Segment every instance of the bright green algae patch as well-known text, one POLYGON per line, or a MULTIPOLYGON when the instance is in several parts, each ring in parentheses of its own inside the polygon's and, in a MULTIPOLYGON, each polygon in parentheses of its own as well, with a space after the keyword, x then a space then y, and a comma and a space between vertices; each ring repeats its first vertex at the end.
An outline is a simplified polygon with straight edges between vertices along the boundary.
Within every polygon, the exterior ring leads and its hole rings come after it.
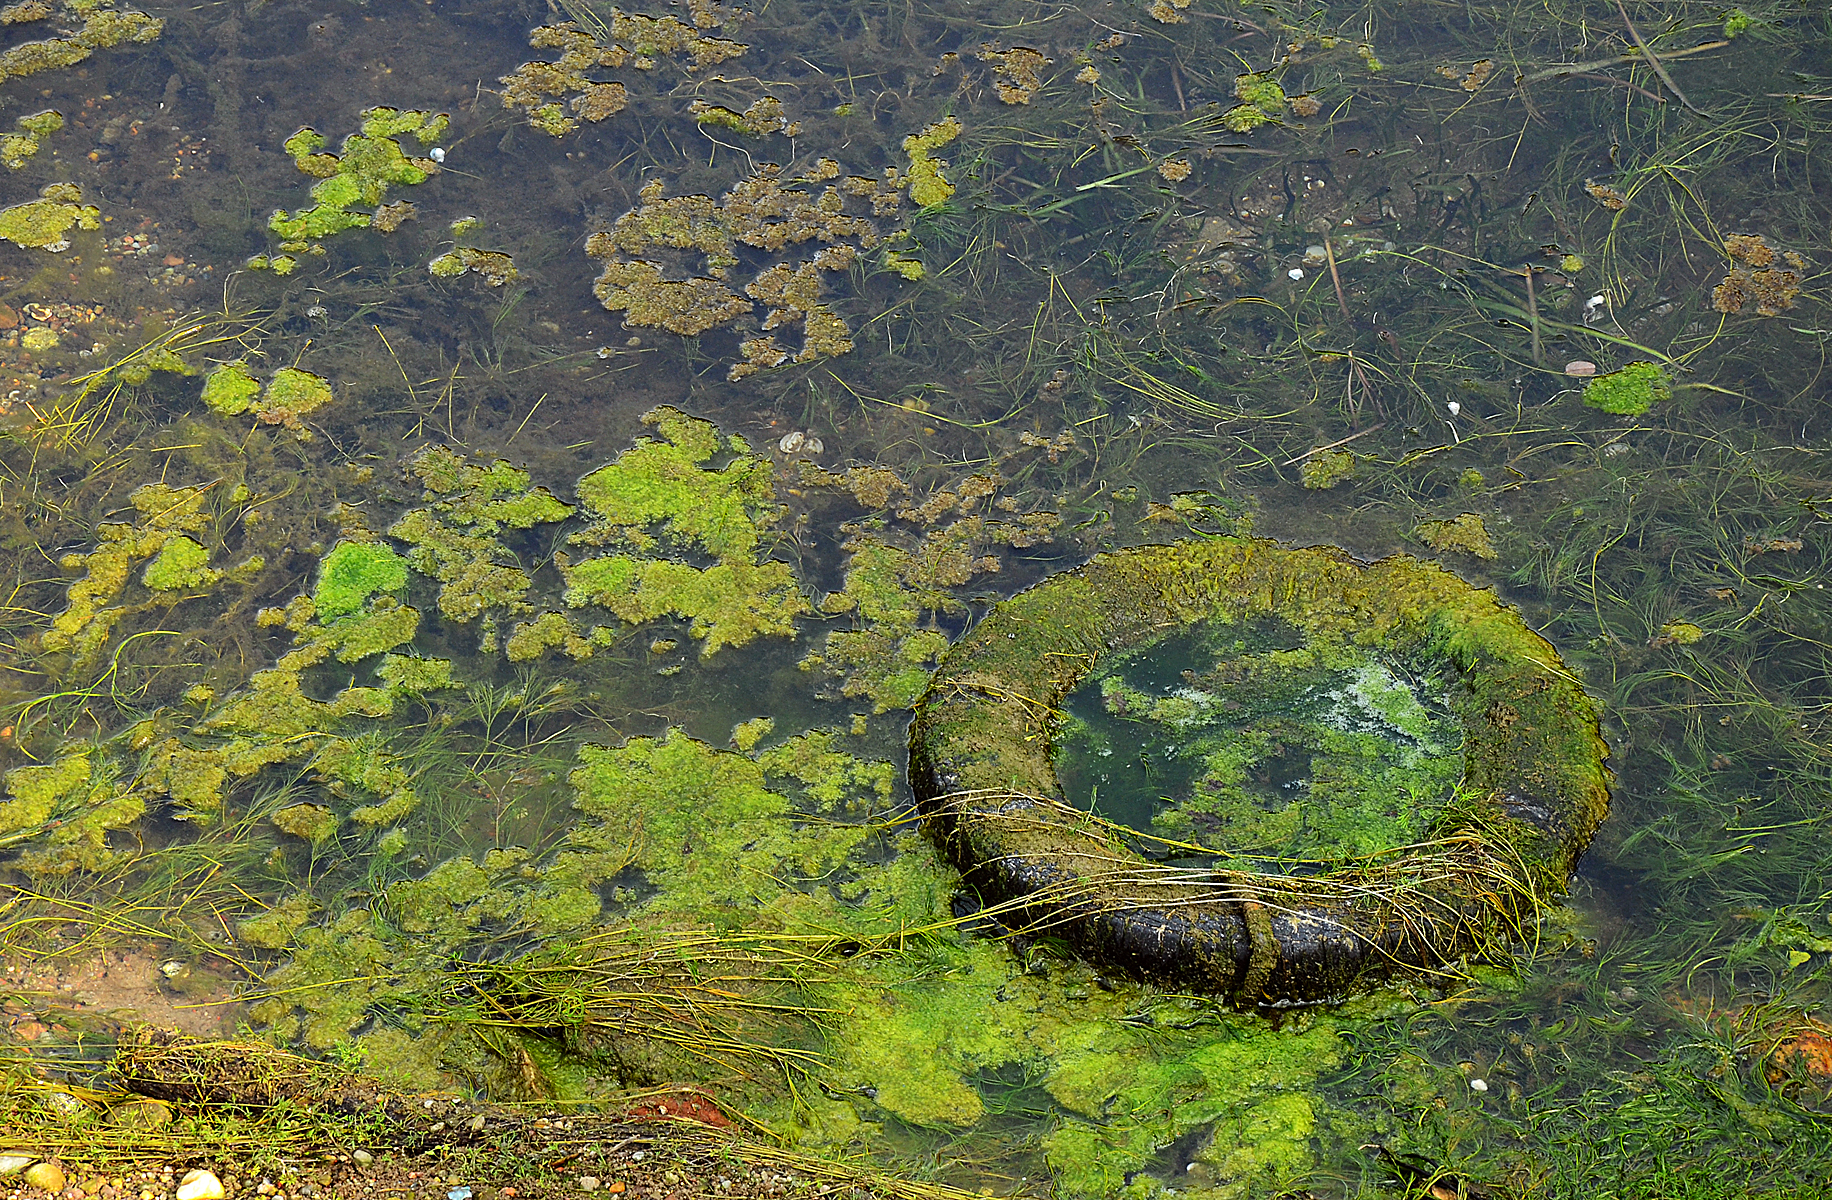
POLYGON ((1461 736, 1441 698, 1428 708, 1416 684, 1380 658, 1343 645, 1307 645, 1294 631, 1257 629, 1249 625, 1216 624, 1114 657, 1067 698, 1068 720, 1057 738, 1057 767, 1071 800, 1097 813, 1161 837, 1204 844, 1223 854, 1230 866, 1250 870, 1260 861, 1338 859, 1371 854, 1422 839, 1462 775, 1461 736))
POLYGON ((738 438, 722 439, 714 425, 664 406, 645 415, 644 422, 658 428, 660 439, 642 438, 614 462, 582 478, 578 491, 582 506, 596 519, 592 527, 571 539, 578 546, 627 546, 629 551, 561 563, 570 607, 601 606, 633 624, 672 614, 690 622, 691 635, 704 640, 703 656, 765 635, 794 636, 796 618, 811 611, 788 564, 762 559, 764 535, 780 514, 772 484, 773 466, 738 438), (710 566, 657 556, 662 549, 711 557, 710 566))

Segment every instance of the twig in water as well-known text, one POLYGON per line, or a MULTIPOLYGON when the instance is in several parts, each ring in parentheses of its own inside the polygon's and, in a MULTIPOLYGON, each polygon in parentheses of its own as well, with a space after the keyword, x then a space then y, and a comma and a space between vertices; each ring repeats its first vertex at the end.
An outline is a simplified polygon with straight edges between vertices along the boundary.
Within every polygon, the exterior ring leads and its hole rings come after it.
POLYGON ((1317 454, 1338 448, 1363 437, 1368 436, 1384 428, 1384 421, 1361 431, 1325 445, 1316 447, 1288 460, 1281 465, 1287 467, 1296 465, 1317 454))
POLYGON ((1616 6, 1636 44, 1647 58, 1650 65, 1663 83, 1688 110, 1699 116, 1709 116, 1709 114, 1693 105, 1672 79, 1658 58, 1642 37, 1630 19, 1621 0, 1616 0, 1616 6))
POLYGON ((1534 271, 1530 262, 1524 265, 1531 334, 1532 357, 1536 367, 1543 367, 1541 329, 1534 284, 1534 271))
POLYGON ((1352 322, 1352 318, 1348 309, 1333 249, 1332 239, 1326 235, 1324 242, 1328 264, 1340 310, 1345 319, 1352 322))

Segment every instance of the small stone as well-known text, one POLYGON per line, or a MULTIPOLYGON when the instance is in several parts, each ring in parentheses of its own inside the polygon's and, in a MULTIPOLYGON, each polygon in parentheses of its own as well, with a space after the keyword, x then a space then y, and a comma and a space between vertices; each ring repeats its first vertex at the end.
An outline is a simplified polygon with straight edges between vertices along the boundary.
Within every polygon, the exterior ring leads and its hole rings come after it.
POLYGON ((71 1093, 60 1091, 52 1091, 44 1094, 44 1103, 68 1121, 79 1121, 92 1117, 95 1111, 86 1103, 71 1093))
POLYGON ((66 1187, 67 1181, 63 1170, 55 1162, 38 1162, 24 1171, 23 1180, 28 1186, 35 1187, 50 1193, 60 1192, 66 1187))
POLYGON ((469 1128, 474 1132, 483 1130, 485 1126, 485 1118, 482 1114, 478 1114, 473 1117, 469 1123, 469 1128))
POLYGON ((578 1181, 579 1187, 583 1190, 589 1192, 597 1190, 600 1186, 601 1182, 597 1177, 589 1176, 581 1176, 578 1181))
POLYGON ((14 1154, 0 1154, 0 1177, 16 1175, 22 1172, 36 1160, 33 1156, 14 1154))
POLYGON ((1474 1078, 1469 1081, 1469 1085, 1472 1090, 1483 1094, 1489 1090, 1489 1086, 1486 1080, 1481 1078, 1474 1078))
POLYGON ((374 1159, 373 1155, 366 1151, 359 1149, 354 1151, 352 1156, 355 1162, 362 1165, 368 1165, 373 1163, 374 1159))
POLYGON ((213 1173, 207 1170, 195 1169, 186 1173, 182 1178, 176 1191, 176 1200, 223 1200, 227 1192, 220 1179, 213 1173))
POLYGON ((1569 376, 1576 377, 1588 377, 1595 376, 1598 368, 1595 363, 1584 360, 1575 360, 1565 364, 1564 373, 1569 376))

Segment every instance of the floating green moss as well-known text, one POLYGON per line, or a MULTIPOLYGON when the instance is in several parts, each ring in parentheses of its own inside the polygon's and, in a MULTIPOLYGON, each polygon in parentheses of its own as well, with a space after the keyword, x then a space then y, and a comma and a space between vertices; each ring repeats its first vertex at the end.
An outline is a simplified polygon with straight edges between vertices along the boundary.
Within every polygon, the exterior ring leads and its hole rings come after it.
POLYGON ((167 538, 158 555, 144 570, 141 581, 149 588, 159 592, 209 586, 217 580, 220 573, 208 567, 210 553, 208 549, 188 536, 177 534, 167 538))
POLYGON ((1415 531, 1424 543, 1436 551, 1465 553, 1484 560, 1496 560, 1500 555, 1494 546, 1483 518, 1479 514, 1465 513, 1449 519, 1429 521, 1420 524, 1415 531))
POLYGON ((0 81, 25 77, 49 70, 72 66, 89 58, 96 50, 116 47, 125 43, 144 44, 158 38, 163 31, 164 21, 137 10, 119 11, 112 7, 112 0, 91 3, 79 1, 65 5, 66 24, 75 30, 61 37, 15 45, 0 54, 0 81))
POLYGON ((139 516, 137 523, 108 523, 97 528, 99 546, 87 554, 67 554, 60 562, 68 569, 84 568, 86 575, 69 586, 66 609, 55 617, 40 639, 46 650, 70 652, 79 666, 93 662, 103 650, 115 624, 140 607, 114 603, 129 580, 133 563, 160 553, 172 537, 197 533, 210 522, 202 508, 206 493, 200 488, 171 488, 161 484, 147 484, 133 493, 131 501, 139 516))
POLYGON ((331 386, 323 377, 296 367, 283 367, 276 370, 266 385, 256 408, 256 417, 264 423, 279 424, 295 431, 303 428, 301 418, 331 402, 333 398, 331 386))
POLYGON ((214 412, 226 416, 238 415, 248 410, 261 389, 261 385, 248 371, 244 363, 236 362, 217 367, 206 376, 202 391, 201 398, 205 405, 214 412))
POLYGON ((81 190, 74 184, 54 183, 43 188, 38 199, 0 209, 0 238, 26 248, 40 248, 59 253, 69 247, 69 231, 74 228, 91 231, 100 229, 100 211, 95 206, 83 203, 81 190))
POLYGON ((10 169, 20 169, 39 150, 45 138, 64 127, 64 118, 54 110, 47 111, 18 118, 17 122, 23 132, 0 135, 0 160, 10 169))
POLYGON ((1658 403, 1672 399, 1671 383, 1667 372, 1657 363, 1641 361, 1631 363, 1615 371, 1593 377, 1584 387, 1582 398, 1586 405, 1615 415, 1641 415, 1658 403))
POLYGON ((1351 478, 1355 474, 1356 458, 1352 452, 1341 450, 1321 452, 1310 457, 1300 466, 1300 479, 1303 487, 1316 490, 1329 489, 1351 478))
MULTIPOLYGON (((424 146, 436 141, 447 126, 446 115, 377 106, 361 113, 362 131, 346 136, 337 155, 324 152, 326 138, 310 126, 299 129, 282 144, 300 170, 319 179, 311 191, 312 206, 291 212, 274 211, 268 226, 292 250, 312 248, 312 244, 348 229, 371 226, 387 192, 394 187, 419 185, 439 169, 433 159, 405 154, 397 139, 410 135, 424 146), (356 211, 352 206, 366 205, 373 211, 356 211)), ((278 271, 278 259, 268 264, 278 271)))
POLYGON ((644 415, 644 423, 657 427, 661 439, 642 438, 613 462, 580 480, 579 499, 595 520, 592 527, 572 539, 578 546, 624 545, 639 553, 606 555, 562 564, 569 606, 601 605, 633 624, 672 614, 690 621, 693 635, 704 640, 703 655, 765 635, 793 636, 796 618, 810 611, 787 564, 757 560, 764 531, 778 517, 770 461, 749 454, 741 441, 721 439, 715 426, 665 406, 644 415), (717 563, 705 568, 647 555, 662 546, 711 554, 717 563), (722 453, 730 455, 720 466, 713 460, 722 453))
POLYGON ((400 592, 407 585, 408 563, 384 543, 368 541, 343 541, 336 546, 320 562, 318 583, 312 596, 320 619, 332 619, 358 612, 375 594, 400 592))
MULTIPOLYGON (((709 35, 672 17, 650 17, 614 10, 595 36, 570 23, 538 27, 529 37, 533 48, 561 51, 556 61, 531 61, 501 79, 503 106, 525 112, 531 125, 557 138, 579 127, 580 120, 598 122, 624 109, 629 94, 622 82, 592 80, 600 71, 628 66, 643 72, 654 70, 661 55, 688 60, 682 69, 691 71, 735 57, 747 49, 743 44, 709 35)), ((722 22, 722 15, 707 7, 706 15, 712 26, 722 22)))
POLYGON ((957 118, 950 116, 904 138, 903 148, 909 159, 908 188, 911 201, 922 208, 944 202, 955 193, 954 185, 944 176, 945 162, 934 157, 934 151, 956 139, 964 128, 957 118))
POLYGON ((528 596, 532 581, 513 550, 502 542, 506 533, 566 519, 574 510, 556 499, 548 489, 532 487, 529 474, 501 460, 486 467, 473 464, 446 447, 437 447, 415 458, 410 469, 423 485, 427 506, 406 513, 389 531, 390 536, 410 544, 407 560, 414 570, 440 581, 439 608, 446 619, 463 624, 481 619, 484 647, 495 650, 500 618, 533 612, 528 596))
POLYGON ((469 272, 476 272, 490 287, 502 287, 518 278, 519 273, 511 256, 503 252, 461 246, 437 256, 428 263, 429 272, 439 278, 454 278, 469 272))

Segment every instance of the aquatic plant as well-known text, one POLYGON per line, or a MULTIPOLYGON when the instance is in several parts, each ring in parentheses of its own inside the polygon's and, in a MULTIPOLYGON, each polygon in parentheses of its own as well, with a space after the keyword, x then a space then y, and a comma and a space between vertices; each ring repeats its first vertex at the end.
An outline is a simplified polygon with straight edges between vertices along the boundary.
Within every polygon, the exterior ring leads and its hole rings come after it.
POLYGON ((438 605, 444 618, 459 624, 479 621, 483 649, 489 653, 497 647, 501 619, 534 611, 529 595, 532 580, 504 539, 505 534, 563 520, 574 512, 545 488, 532 486, 530 475, 502 460, 480 467, 447 447, 434 447, 417 456, 408 467, 423 487, 427 505, 404 514, 388 531, 389 536, 408 544, 407 563, 416 571, 440 582, 438 605))
POLYGON ((1300 480, 1304 488, 1315 490, 1327 490, 1353 477, 1356 467, 1356 460, 1353 453, 1345 450, 1330 450, 1318 453, 1306 459, 1300 467, 1300 480))
POLYGON ((562 52, 555 61, 530 61, 500 79, 504 107, 525 111, 530 125, 556 138, 577 129, 580 119, 597 123, 622 110, 628 102, 628 88, 620 81, 595 81, 589 76, 603 69, 628 67, 645 72, 656 70, 658 57, 686 59, 680 68, 689 73, 733 58, 745 52, 744 44, 704 34, 701 29, 716 27, 723 19, 722 15, 698 29, 671 16, 651 17, 614 10, 607 22, 586 11, 579 14, 592 24, 589 31, 571 22, 542 26, 530 33, 531 47, 562 52))
POLYGON ((1414 529, 1418 537, 1433 550, 1467 554, 1480 559, 1493 561, 1499 558, 1483 518, 1479 514, 1464 513, 1452 518, 1423 522, 1414 529))
POLYGON ((62 129, 65 123, 62 115, 53 109, 17 118, 17 123, 23 132, 0 135, 0 160, 10 169, 19 170, 39 150, 44 140, 52 133, 62 129))
POLYGON ((1609 373, 1596 375, 1587 382, 1581 397, 1586 405, 1612 414, 1636 416, 1645 413, 1657 403, 1669 400, 1672 394, 1670 380, 1664 368, 1653 362, 1637 361, 1609 373))
POLYGON ((948 163, 933 156, 936 150, 958 138, 963 128, 959 120, 950 116, 906 137, 902 144, 908 159, 908 191, 911 201, 922 208, 945 202, 956 190, 944 173, 948 163))
MULTIPOLYGON (((96 50, 112 48, 128 43, 146 44, 160 37, 166 21, 137 10, 122 11, 113 7, 113 0, 65 0, 62 11, 68 31, 62 36, 17 44, 0 53, 0 81, 28 76, 77 64, 91 57, 96 50)), ((17 24, 49 18, 54 11, 49 4, 26 3, 12 6, 13 19, 6 24, 17 24)))
POLYGON ((66 183, 51 183, 42 188, 38 199, 0 209, 0 238, 26 248, 42 248, 55 253, 67 249, 70 244, 68 235, 71 228, 93 231, 101 227, 101 214, 96 206, 84 203, 81 190, 77 185, 66 183))
POLYGON ((726 645, 742 645, 760 635, 794 636, 796 618, 810 611, 788 564, 760 559, 764 534, 777 517, 771 463, 751 455, 742 439, 722 439, 715 426, 667 406, 647 412, 642 420, 657 429, 660 439, 642 438, 612 462, 580 480, 578 498, 594 524, 571 539, 578 546, 624 545, 635 551, 561 562, 569 607, 600 606, 635 624, 672 614, 690 621, 692 635, 703 640, 702 657, 726 645), (649 554, 661 544, 711 555, 715 564, 702 568, 649 554))
MULTIPOLYGON (((398 139, 410 135, 423 147, 438 141, 448 124, 447 115, 382 106, 363 110, 361 131, 346 136, 337 154, 325 152, 326 137, 307 125, 285 140, 283 147, 300 171, 319 180, 311 189, 312 206, 291 212, 277 210, 269 217, 268 228, 281 239, 281 248, 288 256, 302 252, 323 253, 322 240, 346 230, 376 225, 384 197, 392 187, 418 185, 440 169, 433 159, 404 153, 398 139), (369 206, 373 211, 359 211, 355 205, 369 206)), ((381 217, 381 225, 398 224, 399 211, 381 217)), ((277 258, 270 258, 262 265, 286 274, 277 258)))

